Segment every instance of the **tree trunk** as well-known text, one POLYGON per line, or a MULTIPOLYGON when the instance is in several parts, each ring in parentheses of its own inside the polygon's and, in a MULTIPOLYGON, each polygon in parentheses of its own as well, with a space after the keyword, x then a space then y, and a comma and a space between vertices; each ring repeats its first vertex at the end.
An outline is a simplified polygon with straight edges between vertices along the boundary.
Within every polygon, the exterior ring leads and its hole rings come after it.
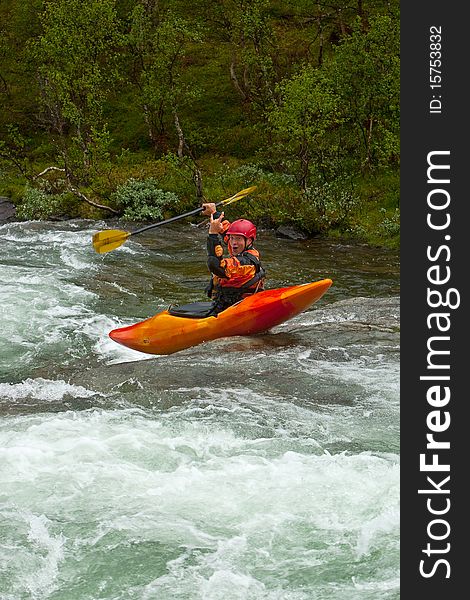
POLYGON ((178 115, 176 111, 176 110, 173 112, 174 116, 174 122, 178 137, 178 147, 177 154, 179 158, 183 158, 183 149, 186 144, 185 145, 185 140, 184 136, 183 131, 180 124, 178 115))
POLYGON ((0 80, 2 83, 4 90, 4 91, 9 99, 11 98, 10 88, 9 87, 6 80, 2 75, 0 72, 0 80))
POLYGON ((369 125, 367 137, 367 158, 366 163, 369 168, 371 164, 371 143, 372 137, 373 119, 371 116, 369 120, 369 125))
POLYGON ((244 102, 248 101, 248 98, 246 93, 242 88, 238 80, 238 78, 236 74, 235 65, 235 61, 233 58, 230 65, 230 77, 233 84, 238 93, 240 94, 244 102))
POLYGON ((300 183, 302 191, 305 192, 308 186, 308 178, 310 158, 307 144, 306 143, 302 145, 300 152, 301 170, 301 176, 300 183))
POLYGON ((184 135, 176 109, 174 112, 174 121, 178 136, 178 147, 177 154, 179 158, 183 158, 183 148, 185 147, 192 162, 192 180, 196 188, 196 194, 197 198, 201 199, 203 198, 202 183, 202 176, 201 171, 194 155, 191 149, 188 145, 184 137, 184 135))
POLYGON ((197 198, 201 200, 203 199, 202 180, 202 176, 201 171, 198 166, 194 162, 194 168, 193 177, 194 183, 196 187, 196 194, 197 198))
POLYGON ((358 15, 361 19, 362 20, 364 14, 363 7, 363 2, 362 0, 358 0, 357 5, 357 11, 358 15))
POLYGON ((339 10, 338 8, 338 17, 340 29, 342 37, 344 37, 346 34, 346 28, 343 20, 341 7, 339 10))

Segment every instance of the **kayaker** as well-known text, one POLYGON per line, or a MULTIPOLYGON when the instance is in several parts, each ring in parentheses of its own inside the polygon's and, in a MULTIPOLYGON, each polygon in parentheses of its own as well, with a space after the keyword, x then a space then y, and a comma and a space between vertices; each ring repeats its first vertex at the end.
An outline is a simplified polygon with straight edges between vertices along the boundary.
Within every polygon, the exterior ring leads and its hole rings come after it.
POLYGON ((207 291, 208 295, 213 301, 212 315, 215 315, 249 295, 255 293, 264 288, 265 272, 261 264, 259 252, 253 246, 256 239, 257 228, 252 222, 245 219, 239 219, 231 223, 224 219, 224 212, 218 213, 214 203, 206 203, 202 205, 204 209, 202 214, 210 217, 209 231, 207 240, 208 268, 212 275, 207 291), (229 256, 224 258, 224 250, 221 237, 227 245, 229 256))

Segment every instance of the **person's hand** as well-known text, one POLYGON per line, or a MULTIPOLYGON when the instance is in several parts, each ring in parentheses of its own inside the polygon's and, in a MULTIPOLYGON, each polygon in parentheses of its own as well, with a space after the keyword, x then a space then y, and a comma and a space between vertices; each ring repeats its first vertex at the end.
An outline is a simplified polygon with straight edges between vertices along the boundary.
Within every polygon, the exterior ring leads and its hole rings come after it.
POLYGON ((220 234, 224 232, 224 226, 223 222, 224 218, 224 213, 222 212, 218 218, 214 219, 213 214, 210 215, 209 235, 210 234, 220 234))
POLYGON ((215 203, 203 203, 202 206, 204 209, 202 213, 202 215, 207 216, 214 214, 216 211, 216 207, 215 203))

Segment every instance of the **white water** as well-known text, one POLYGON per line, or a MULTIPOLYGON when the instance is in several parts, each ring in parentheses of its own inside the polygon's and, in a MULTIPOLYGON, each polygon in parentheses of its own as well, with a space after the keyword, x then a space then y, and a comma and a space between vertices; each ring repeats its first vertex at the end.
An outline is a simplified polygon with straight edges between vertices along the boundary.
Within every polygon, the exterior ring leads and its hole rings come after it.
MULTIPOLYGON (((204 284, 204 268, 188 284, 184 264, 175 272, 169 236, 152 252, 134 242, 105 257, 94 254, 89 240, 95 229, 79 224, 59 225, 28 223, 0 226, 0 296, 3 327, 0 332, 0 594, 1 600, 44 599, 177 599, 362 600, 399 597, 398 337, 393 331, 397 316, 385 298, 325 302, 267 336, 221 340, 168 357, 149 357, 121 348, 106 336, 112 327, 137 321, 204 284)), ((204 239, 197 240, 203 257, 204 239)))

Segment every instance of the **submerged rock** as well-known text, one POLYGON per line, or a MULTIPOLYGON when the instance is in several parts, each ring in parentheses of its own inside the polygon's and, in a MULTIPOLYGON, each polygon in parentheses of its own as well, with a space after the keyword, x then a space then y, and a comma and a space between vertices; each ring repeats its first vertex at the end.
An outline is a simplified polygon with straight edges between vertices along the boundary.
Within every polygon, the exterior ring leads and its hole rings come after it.
POLYGON ((300 230, 295 227, 291 226, 281 226, 277 228, 276 233, 277 236, 294 240, 303 240, 307 239, 307 235, 300 230))

